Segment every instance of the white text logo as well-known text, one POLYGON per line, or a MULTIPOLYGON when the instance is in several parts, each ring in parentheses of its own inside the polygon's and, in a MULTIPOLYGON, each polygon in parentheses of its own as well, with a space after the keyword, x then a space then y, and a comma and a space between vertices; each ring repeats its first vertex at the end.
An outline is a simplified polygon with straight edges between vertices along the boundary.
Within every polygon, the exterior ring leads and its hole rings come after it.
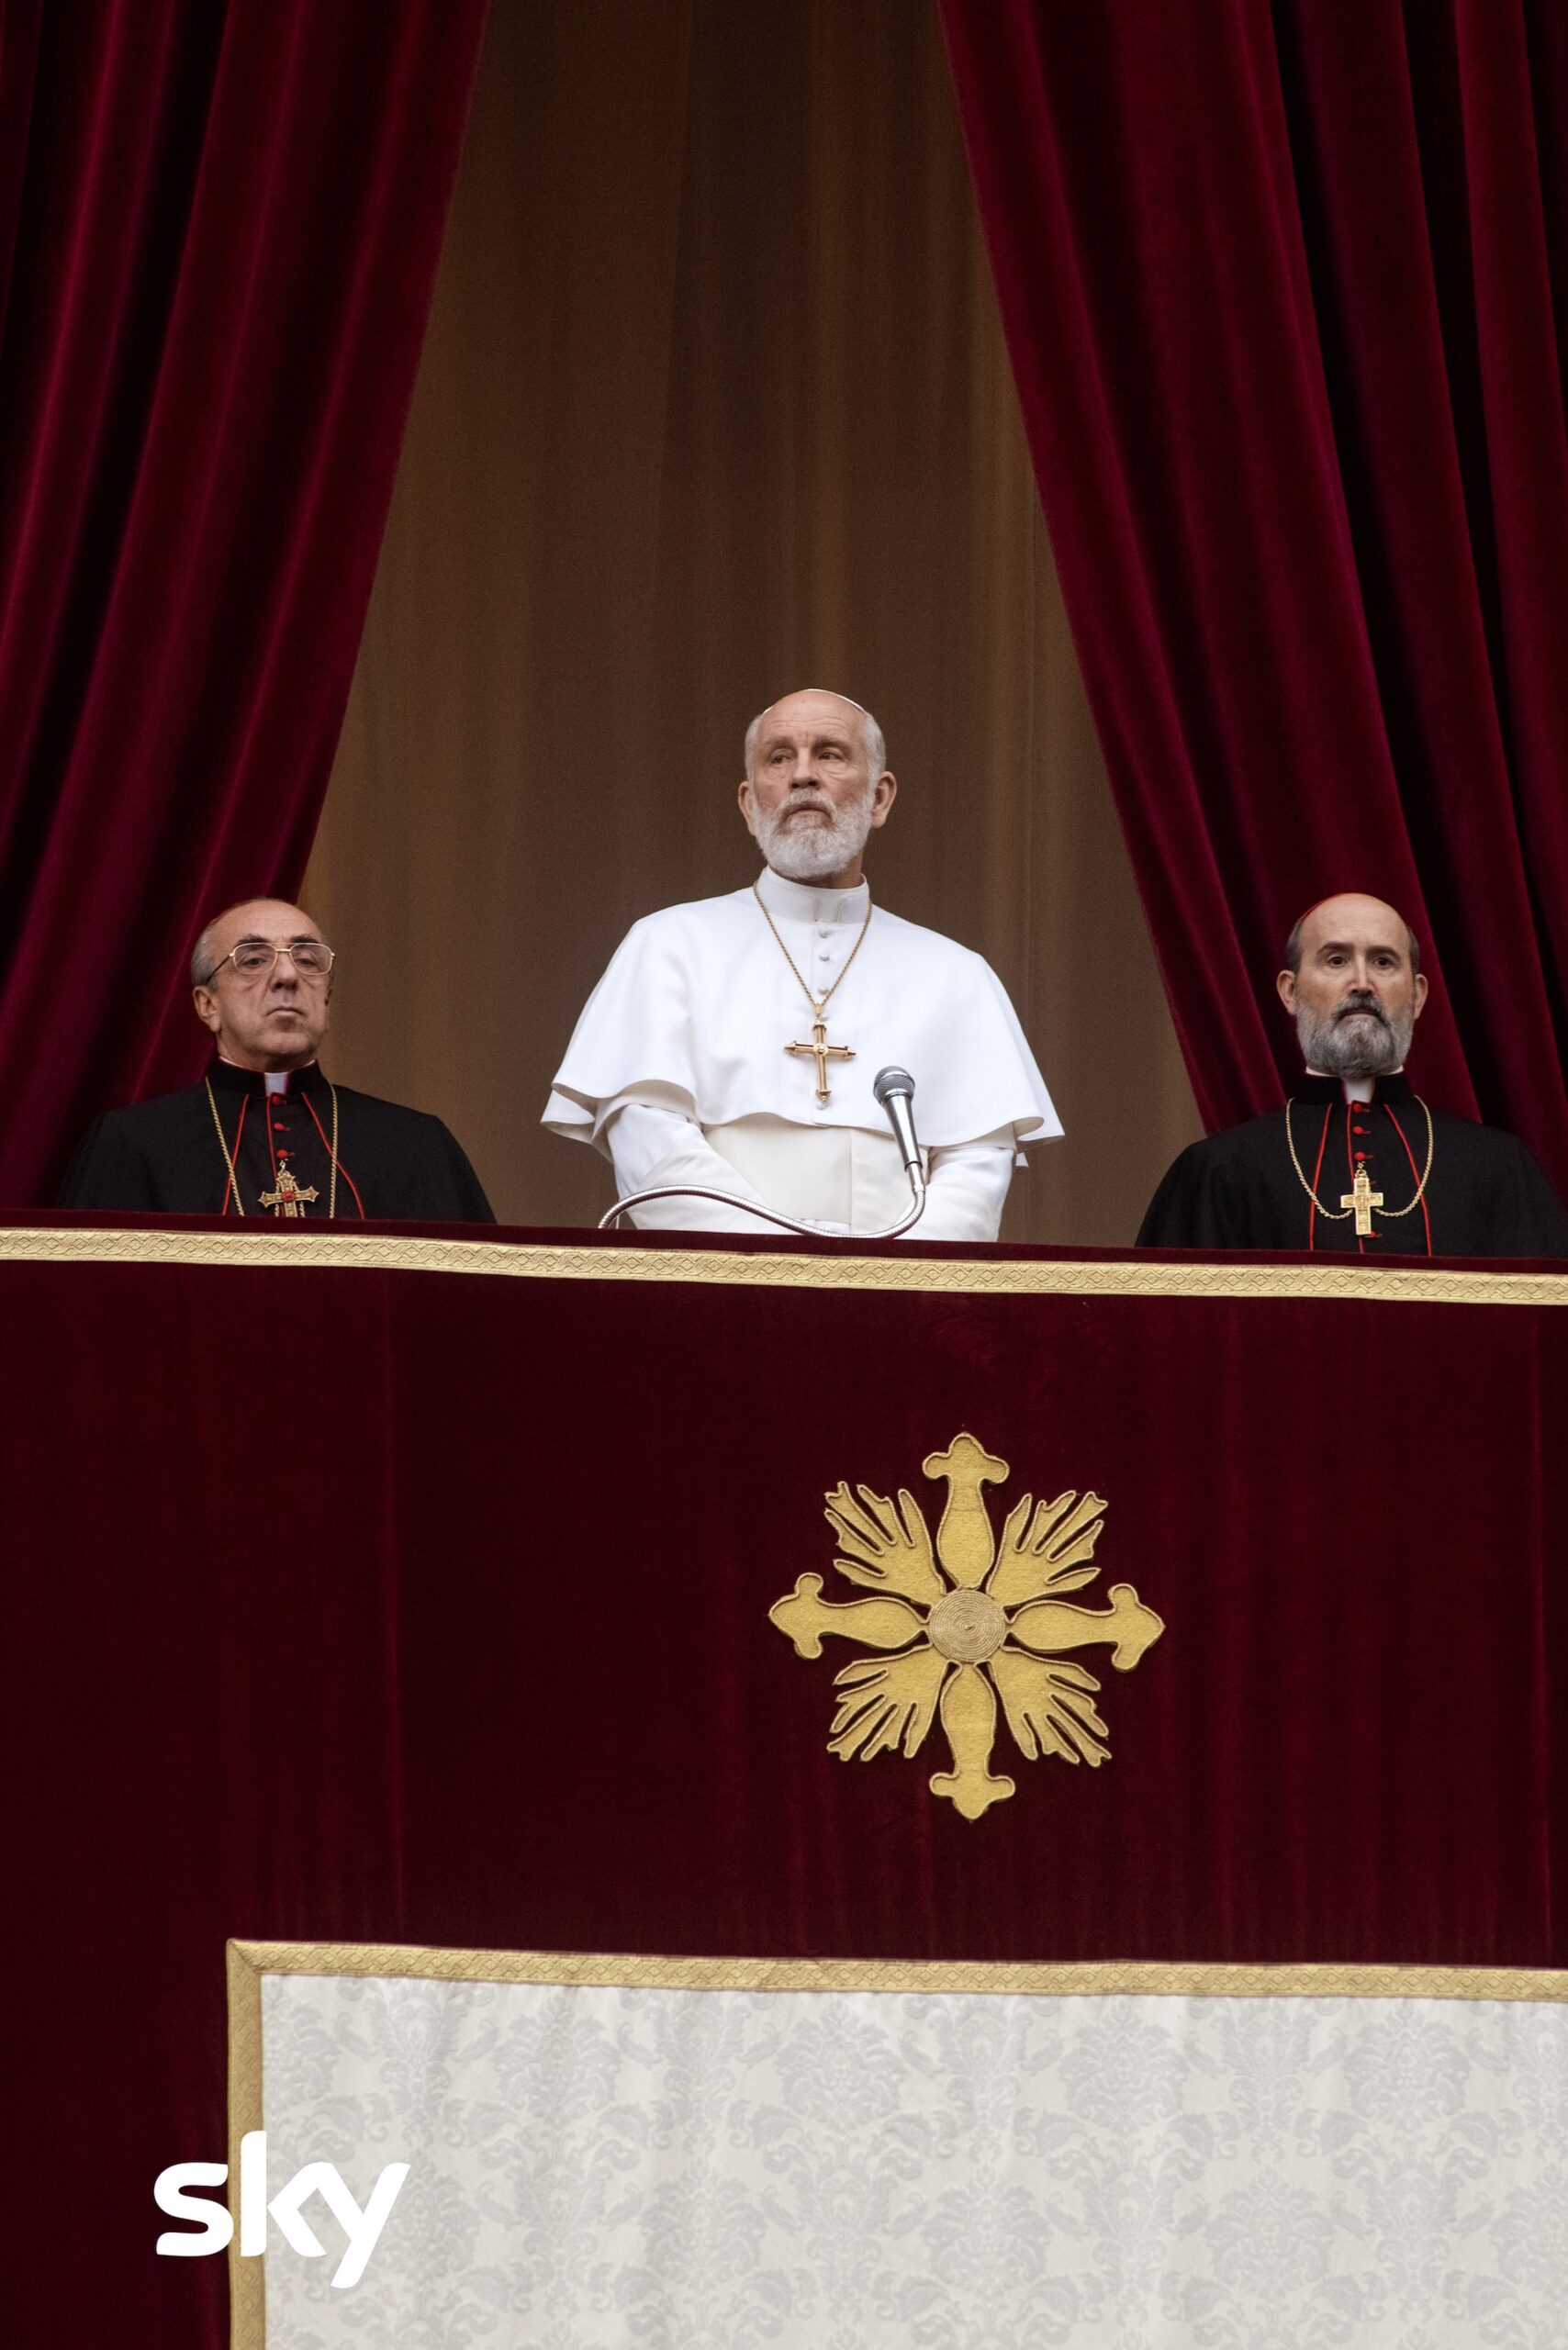
MULTIPOLYGON (((351 2288, 360 2279, 410 2167, 405 2161, 384 2166, 363 2210, 333 2164, 314 2161, 297 2171, 270 2201, 267 2193, 265 2133, 254 2131, 241 2138, 240 2170, 240 2248, 242 2256, 257 2256, 265 2252, 269 2214, 292 2249, 305 2257, 325 2257, 326 2249, 301 2216, 301 2208, 313 2193, 319 2195, 344 2232, 348 2245, 330 2282, 336 2288, 351 2288)), ((224 2186, 229 2177, 229 2165, 191 2161, 172 2165, 159 2173, 152 2190, 158 2208, 172 2217, 201 2223, 196 2232, 160 2233, 155 2249, 163 2256, 201 2258, 225 2250, 233 2236, 235 2221, 227 2206, 212 2198, 189 2193, 190 2188, 224 2186)))

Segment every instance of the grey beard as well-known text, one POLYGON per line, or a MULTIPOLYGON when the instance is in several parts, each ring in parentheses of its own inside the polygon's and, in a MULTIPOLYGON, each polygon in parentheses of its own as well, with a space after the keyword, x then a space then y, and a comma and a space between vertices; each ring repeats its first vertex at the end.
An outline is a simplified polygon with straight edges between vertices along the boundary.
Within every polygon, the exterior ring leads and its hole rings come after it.
POLYGON ((821 879, 850 864, 864 847, 870 830, 871 794, 868 790, 860 801, 843 807, 830 816, 828 823, 788 823, 789 802, 770 812, 756 810, 756 836, 767 866, 786 878, 803 883, 821 879))
POLYGON ((1307 1066, 1338 1078, 1380 1077, 1402 1066, 1413 1037, 1414 1013, 1393 1019, 1370 1012, 1366 1006, 1353 1006, 1366 1015, 1356 1019, 1341 1005, 1325 1018, 1315 1017, 1304 1004, 1297 1011, 1298 1041, 1307 1066))

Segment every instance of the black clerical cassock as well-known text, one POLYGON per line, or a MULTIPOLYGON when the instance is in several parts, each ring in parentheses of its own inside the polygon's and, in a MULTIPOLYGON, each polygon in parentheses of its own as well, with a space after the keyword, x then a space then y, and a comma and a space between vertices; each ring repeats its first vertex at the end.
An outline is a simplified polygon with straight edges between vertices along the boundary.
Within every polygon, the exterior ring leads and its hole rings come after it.
POLYGON ((1160 1184, 1137 1235, 1139 1247, 1309 1251, 1375 1259, 1391 1255, 1568 1258, 1568 1216, 1540 1164, 1523 1142, 1504 1132, 1439 1112, 1428 1113, 1402 1073, 1376 1080, 1372 1102, 1348 1102, 1337 1079, 1307 1076, 1299 1080, 1287 1107, 1194 1144, 1179 1157, 1160 1184))
POLYGON ((330 1083, 318 1066, 288 1073, 283 1091, 268 1093, 264 1075, 217 1060, 201 1084, 105 1114, 88 1132, 67 1179, 59 1203, 68 1208, 217 1214, 269 1224, 307 1219, 494 1222, 493 1214, 469 1162, 451 1132, 435 1117, 330 1083))

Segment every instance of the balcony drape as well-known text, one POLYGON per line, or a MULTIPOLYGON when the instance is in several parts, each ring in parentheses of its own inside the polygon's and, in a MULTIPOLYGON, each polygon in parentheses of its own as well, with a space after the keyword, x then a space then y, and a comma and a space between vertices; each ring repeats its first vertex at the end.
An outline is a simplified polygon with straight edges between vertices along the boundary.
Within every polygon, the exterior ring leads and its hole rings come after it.
MULTIPOLYGON (((1568 1325, 1562 1276, 1254 1262, 1238 1275, 1114 1258, 709 1243, 680 1235, 407 1236, 66 1222, 0 1232, 0 1302, 17 1402, 0 1420, 0 1832, 8 1903, 0 1987, 12 2025, 10 2129, 40 2186, 28 2210, 28 2255, 0 2266, 0 2338, 32 2349, 218 2350, 223 2263, 157 2259, 151 2180, 167 2163, 223 2158, 225 1937, 738 1956, 1563 1967, 1568 1838, 1568 1325), (841 1760, 827 1742, 874 1644, 854 1607, 886 1593, 846 1575, 827 1495, 910 1494, 942 1555, 940 1459, 965 1431, 990 1453, 991 1538, 1028 1494, 1103 1517, 1090 1561, 1057 1587, 1088 1615, 1062 1660, 1092 1675, 1109 1759, 1074 1762, 994 1719, 992 1807, 969 1819, 931 1785, 954 1755, 946 1717, 900 1752, 897 1690, 868 1690, 883 1751, 841 1760), (809 1660, 768 1612, 801 1585, 849 1610, 809 1660), (1127 1586, 1165 1628, 1135 1666, 1096 1622, 1127 1586)), ((353 2133, 305 2151, 371 2172, 384 2161, 353 2133)), ((441 2114, 440 2048, 424 2042, 417 2077, 441 2114)), ((535 2339, 502 2304, 497 2350, 535 2339)))
POLYGON ((1291 921, 1318 896, 1354 887, 1391 898, 1422 933, 1442 978, 1418 1049, 1423 1091, 1524 1134, 1562 1183, 1567 1179, 1568 672, 1568 451, 1563 411, 1564 319, 1568 319, 1568 16, 1516 0, 1170 0, 1146 9, 1075 0, 942 0, 951 61, 1047 518, 1096 718, 1202 1113, 1213 1128, 1271 1106, 1294 1040, 1260 1003, 1291 921))
POLYGON ((75 1139, 105 1104, 190 1080, 204 1043, 180 998, 179 966, 206 912, 236 896, 298 888, 342 722, 414 375, 484 23, 484 0, 99 0, 61 10, 27 0, 6 9, 0 54, 0 1200, 45 1201, 75 1139))

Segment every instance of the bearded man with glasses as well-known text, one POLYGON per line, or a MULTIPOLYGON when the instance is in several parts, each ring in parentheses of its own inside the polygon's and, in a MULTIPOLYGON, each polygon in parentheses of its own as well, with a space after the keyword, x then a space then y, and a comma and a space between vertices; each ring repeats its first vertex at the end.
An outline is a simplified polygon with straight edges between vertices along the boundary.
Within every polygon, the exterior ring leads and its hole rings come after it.
POLYGON ((464 1152, 440 1119, 334 1084, 320 1069, 318 1054, 329 1025, 335 955, 304 910, 281 901, 256 899, 228 909, 204 929, 190 963, 194 1007, 215 1040, 215 1057, 200 1084, 102 1115, 82 1144, 60 1200, 66 1208, 215 1214, 261 1222, 391 1219, 417 1222, 494 1222, 492 1211, 464 1152))

